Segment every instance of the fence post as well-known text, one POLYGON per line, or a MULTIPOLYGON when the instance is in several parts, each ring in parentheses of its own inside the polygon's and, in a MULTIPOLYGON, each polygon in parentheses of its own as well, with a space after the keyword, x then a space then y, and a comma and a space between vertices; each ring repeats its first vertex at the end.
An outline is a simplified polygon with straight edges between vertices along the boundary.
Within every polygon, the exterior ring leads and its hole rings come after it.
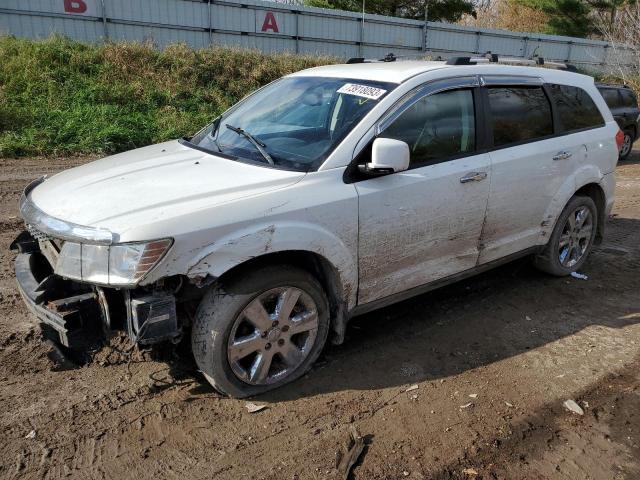
POLYGON ((295 42, 295 49, 297 55, 299 52, 299 35, 300 27, 299 23, 300 15, 300 11, 298 10, 293 10, 293 11, 295 15, 295 33, 296 37, 295 42))
POLYGON ((604 51, 601 65, 604 67, 607 65, 608 55, 609 50, 610 46, 609 44, 605 44, 603 48, 604 51))
POLYGON ((365 56, 364 55, 364 38, 365 20, 365 16, 364 9, 363 9, 360 33, 359 55, 361 57, 365 56))
POLYGON ((569 41, 568 44, 568 50, 566 63, 571 63, 571 59, 573 47, 574 42, 573 41, 569 41))
POLYGON ((482 34, 483 33, 479 30, 477 31, 476 32, 476 41, 475 52, 476 54, 480 54, 480 43, 481 39, 480 38, 482 34))
POLYGON ((523 58, 527 58, 528 42, 528 38, 530 37, 524 36, 522 39, 522 56, 523 58))
POLYGON ((103 36, 105 41, 109 39, 107 23, 106 12, 105 0, 101 0, 101 8, 103 27, 103 36))
POLYGON ((212 13, 212 4, 211 0, 208 0, 208 29, 209 43, 209 47, 213 46, 213 36, 212 13))

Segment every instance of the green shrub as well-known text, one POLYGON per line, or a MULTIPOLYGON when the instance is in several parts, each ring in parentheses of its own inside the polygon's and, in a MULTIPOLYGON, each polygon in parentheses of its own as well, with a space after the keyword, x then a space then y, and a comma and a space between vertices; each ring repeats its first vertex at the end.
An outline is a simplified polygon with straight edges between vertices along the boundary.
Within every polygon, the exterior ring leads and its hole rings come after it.
POLYGON ((113 153, 186 135, 194 132, 253 90, 287 73, 336 61, 328 57, 297 56, 290 54, 264 54, 258 51, 224 48, 195 50, 179 43, 159 52, 145 43, 111 43, 99 46, 84 44, 57 36, 41 41, 27 40, 0 36, 0 156, 42 155, 88 153, 113 153))

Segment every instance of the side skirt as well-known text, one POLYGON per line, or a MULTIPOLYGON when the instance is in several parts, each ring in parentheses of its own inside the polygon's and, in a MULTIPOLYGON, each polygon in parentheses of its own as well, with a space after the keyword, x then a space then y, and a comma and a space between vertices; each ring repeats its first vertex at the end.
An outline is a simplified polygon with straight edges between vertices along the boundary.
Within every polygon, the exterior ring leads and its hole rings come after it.
POLYGON ((400 302, 413 297, 459 281, 476 275, 526 256, 538 253, 545 247, 543 246, 535 246, 479 266, 464 271, 429 283, 379 299, 364 304, 358 305, 348 313, 351 318, 357 316, 400 302))

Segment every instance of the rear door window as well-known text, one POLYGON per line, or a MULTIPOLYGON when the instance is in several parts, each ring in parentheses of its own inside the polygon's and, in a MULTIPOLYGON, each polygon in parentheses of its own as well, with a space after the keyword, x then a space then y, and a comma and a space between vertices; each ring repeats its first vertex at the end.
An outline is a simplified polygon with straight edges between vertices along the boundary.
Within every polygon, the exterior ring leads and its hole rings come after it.
POLYGON ((617 108, 621 105, 619 94, 617 89, 606 88, 600 90, 601 93, 605 101, 610 109, 617 108))
POLYGON ((494 146, 499 147, 531 141, 553 135, 553 123, 551 107, 548 99, 542 87, 521 87, 491 87, 487 89, 491 115, 493 122, 492 128, 494 146))
POLYGON ((558 111, 562 132, 568 132, 604 126, 605 122, 601 114, 590 95, 584 90, 578 87, 554 84, 550 86, 550 90, 558 111))

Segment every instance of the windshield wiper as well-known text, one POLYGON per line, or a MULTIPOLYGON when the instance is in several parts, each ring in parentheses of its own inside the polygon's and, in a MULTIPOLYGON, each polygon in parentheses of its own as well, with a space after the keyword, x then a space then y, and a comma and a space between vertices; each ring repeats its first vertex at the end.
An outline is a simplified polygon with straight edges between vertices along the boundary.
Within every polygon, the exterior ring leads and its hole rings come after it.
POLYGON ((267 145, 262 142, 246 131, 241 128, 237 127, 227 124, 225 124, 226 128, 227 128, 244 137, 250 142, 269 164, 275 165, 275 163, 271 156, 268 154, 264 148, 267 145))

